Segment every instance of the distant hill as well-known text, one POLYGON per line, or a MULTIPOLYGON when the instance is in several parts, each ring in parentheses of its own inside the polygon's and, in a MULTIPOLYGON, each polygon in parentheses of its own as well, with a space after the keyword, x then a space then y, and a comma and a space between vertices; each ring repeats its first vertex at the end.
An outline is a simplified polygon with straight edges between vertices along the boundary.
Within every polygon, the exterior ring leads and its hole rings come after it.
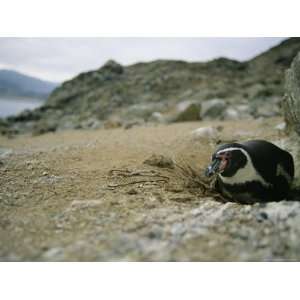
POLYGON ((43 99, 47 97, 59 84, 51 82, 40 80, 40 79, 25 75, 15 71, 9 70, 0 70, 0 97, 22 97, 39 98, 43 99))

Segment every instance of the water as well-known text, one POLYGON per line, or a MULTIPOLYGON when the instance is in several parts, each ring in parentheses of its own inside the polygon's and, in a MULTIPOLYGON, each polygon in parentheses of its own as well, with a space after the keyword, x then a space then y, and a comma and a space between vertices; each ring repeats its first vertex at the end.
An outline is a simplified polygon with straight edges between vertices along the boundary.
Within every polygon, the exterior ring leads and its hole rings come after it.
POLYGON ((0 118, 18 114, 19 113, 26 109, 30 109, 30 110, 38 107, 42 105, 43 101, 42 100, 34 99, 25 99, 19 98, 21 99, 17 99, 9 98, 11 99, 4 98, 0 98, 0 118))

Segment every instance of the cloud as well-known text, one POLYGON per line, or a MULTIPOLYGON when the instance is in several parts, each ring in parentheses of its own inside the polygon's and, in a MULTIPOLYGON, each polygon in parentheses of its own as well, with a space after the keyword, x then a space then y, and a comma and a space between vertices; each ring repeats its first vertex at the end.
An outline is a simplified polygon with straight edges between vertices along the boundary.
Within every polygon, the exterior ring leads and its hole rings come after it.
POLYGON ((285 38, 0 38, 0 68, 5 68, 12 69, 45 79, 55 81, 63 81, 77 75, 78 73, 98 68, 108 60, 113 59, 125 65, 143 61, 149 61, 157 59, 175 59, 191 61, 204 61, 223 56, 239 60, 246 60, 251 58, 277 44, 285 38))

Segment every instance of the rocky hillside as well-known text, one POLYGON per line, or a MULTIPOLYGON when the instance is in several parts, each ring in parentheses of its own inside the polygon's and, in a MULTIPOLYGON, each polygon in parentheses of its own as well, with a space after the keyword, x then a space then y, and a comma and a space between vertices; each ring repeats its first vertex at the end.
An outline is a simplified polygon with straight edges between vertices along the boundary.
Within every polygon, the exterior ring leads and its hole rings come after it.
POLYGON ((17 116, 2 121, 2 133, 21 133, 32 132, 38 134, 46 132, 66 129, 110 127, 123 125, 127 127, 145 122, 161 122, 190 121, 202 119, 230 119, 268 117, 280 114, 278 105, 283 94, 284 72, 300 49, 300 38, 292 38, 286 40, 277 46, 249 61, 242 62, 221 58, 204 63, 189 63, 182 61, 172 61, 160 60, 149 63, 140 63, 125 67, 113 61, 107 62, 104 66, 97 70, 81 74, 69 81, 64 82, 61 86, 52 92, 45 105, 33 111, 27 111, 17 116))

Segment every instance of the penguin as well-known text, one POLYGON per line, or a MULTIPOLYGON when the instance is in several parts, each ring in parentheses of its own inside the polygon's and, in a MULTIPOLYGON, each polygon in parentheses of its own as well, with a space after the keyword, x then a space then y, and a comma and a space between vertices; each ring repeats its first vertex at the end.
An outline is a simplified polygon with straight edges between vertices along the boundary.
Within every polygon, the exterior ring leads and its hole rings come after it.
POLYGON ((263 140, 251 140, 246 142, 236 143, 231 143, 222 145, 213 153, 211 163, 206 170, 205 175, 209 177, 217 173, 216 190, 222 194, 226 198, 232 201, 248 204, 258 202, 279 201, 284 199, 288 196, 294 176, 294 163, 292 155, 288 152, 282 149, 270 142, 263 140))

